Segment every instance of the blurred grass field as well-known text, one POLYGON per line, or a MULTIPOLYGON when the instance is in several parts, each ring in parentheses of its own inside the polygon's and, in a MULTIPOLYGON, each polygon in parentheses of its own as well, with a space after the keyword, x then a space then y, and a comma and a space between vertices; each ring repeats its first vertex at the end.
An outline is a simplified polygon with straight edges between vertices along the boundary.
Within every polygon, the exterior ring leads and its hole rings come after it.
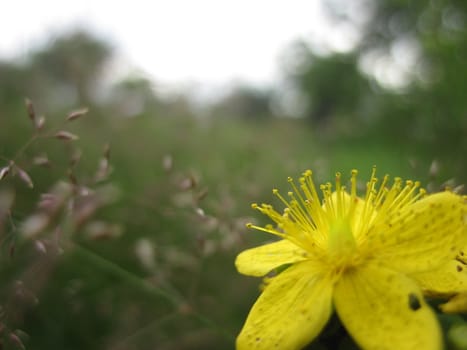
MULTIPOLYGON (((271 189, 275 187, 286 189, 288 176, 296 177, 307 168, 313 169, 319 182, 331 180, 336 170, 348 175, 352 168, 360 169, 360 179, 365 182, 374 164, 380 173, 443 183, 443 172, 435 179, 428 176, 432 157, 391 145, 366 143, 364 139, 325 141, 300 120, 287 119, 264 122, 229 121, 200 123, 193 119, 143 115, 136 118, 108 118, 101 110, 92 111, 66 128, 80 137, 78 141, 66 142, 55 139, 37 139, 16 162, 27 169, 36 186, 29 190, 17 177, 1 182, 2 189, 17 187, 10 231, 3 232, 1 275, 3 283, 2 294, 7 300, 3 312, 3 322, 12 332, 20 328, 20 336, 29 349, 209 349, 232 348, 237 334, 258 291, 259 280, 238 275, 234 267, 235 254, 246 248, 270 240, 269 236, 247 230, 244 224, 251 221, 264 222, 250 207, 251 202, 272 202, 271 189), (44 230, 23 244, 16 229, 34 211, 41 194, 48 191, 59 178, 68 181, 69 162, 78 148, 83 155, 73 171, 76 184, 85 184, 95 171, 106 143, 110 145, 111 172, 107 179, 95 186, 95 191, 104 188, 112 194, 110 202, 97 210, 68 239, 56 237, 53 227, 44 230), (45 168, 30 165, 27 159, 45 152, 53 165, 45 168), (14 254, 10 251, 13 244, 17 245, 14 254), (46 248, 38 250, 37 241, 46 248)), ((32 133, 24 110, 16 115, 7 117, 11 125, 0 130, 1 140, 9 140, 2 147, 2 156, 11 158, 32 133)), ((60 125, 65 116, 51 115, 50 124, 60 125)))

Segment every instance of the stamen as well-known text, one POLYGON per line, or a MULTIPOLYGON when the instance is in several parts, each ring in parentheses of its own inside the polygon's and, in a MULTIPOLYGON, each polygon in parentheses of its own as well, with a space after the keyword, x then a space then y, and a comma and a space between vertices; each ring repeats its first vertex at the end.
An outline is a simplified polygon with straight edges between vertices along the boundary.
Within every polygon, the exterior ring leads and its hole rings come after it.
POLYGON ((372 172, 370 180, 367 184, 367 189, 364 202, 363 203, 363 207, 360 221, 361 223, 359 230, 365 232, 371 223, 373 214, 375 209, 374 204, 374 199, 377 195, 377 191, 375 190, 375 186, 378 180, 376 177, 376 168, 374 165, 372 172))
POLYGON ((308 213, 314 222, 316 227, 324 227, 324 223, 325 221, 324 216, 325 214, 323 209, 320 204, 320 201, 315 188, 314 183, 311 177, 311 171, 304 172, 304 176, 306 176, 299 179, 300 183, 300 187, 305 196, 305 207, 308 213))
POLYGON ((357 180, 358 170, 354 169, 352 169, 351 174, 351 197, 352 199, 356 197, 357 184, 357 180))
POLYGON ((337 208, 336 217, 343 217, 344 215, 344 210, 343 206, 344 201, 343 196, 343 191, 341 183, 341 174, 342 173, 338 172, 335 175, 336 181, 335 179, 336 185, 336 186, 337 208))
POLYGON ((387 194, 388 190, 386 187, 386 185, 389 179, 389 175, 387 173, 383 178, 383 180, 379 188, 379 190, 376 196, 374 204, 375 208, 378 208, 381 204, 383 200, 387 194))
POLYGON ((350 204, 347 216, 349 219, 353 216, 354 210, 358 201, 356 192, 357 188, 357 177, 358 171, 354 168, 351 172, 351 177, 350 181, 351 185, 350 204))
MULTIPOLYGON (((277 211, 270 205, 253 203, 252 208, 268 216, 275 223, 275 227, 268 225, 262 227, 251 224, 247 224, 248 227, 272 234, 287 240, 308 251, 313 250, 314 254, 332 254, 332 259, 346 263, 355 257, 356 247, 369 239, 374 231, 383 225, 393 227, 390 232, 400 231, 413 232, 420 229, 419 225, 406 227, 408 221, 417 221, 418 213, 411 210, 400 210, 424 197, 427 192, 420 187, 420 183, 409 180, 402 184, 402 179, 398 177, 394 178, 392 185, 388 186, 389 176, 385 175, 379 184, 376 175, 376 167, 373 167, 370 178, 366 185, 366 191, 363 199, 357 195, 357 170, 351 170, 350 187, 350 202, 346 188, 342 183, 342 176, 340 172, 335 173, 335 190, 330 182, 323 184, 318 188, 321 193, 320 199, 310 170, 305 171, 296 183, 290 176, 287 180, 292 188, 284 198, 277 189, 273 189, 273 193, 285 207, 281 213, 277 211)), ((382 240, 399 240, 398 236, 385 237, 378 235, 382 240)), ((441 220, 438 225, 447 224, 441 220)))

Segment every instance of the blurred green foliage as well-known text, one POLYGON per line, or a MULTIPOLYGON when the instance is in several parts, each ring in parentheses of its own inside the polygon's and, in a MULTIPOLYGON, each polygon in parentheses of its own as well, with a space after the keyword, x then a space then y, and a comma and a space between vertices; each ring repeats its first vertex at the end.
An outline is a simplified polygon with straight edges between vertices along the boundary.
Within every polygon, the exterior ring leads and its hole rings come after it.
MULTIPOLYGON (((200 116, 190 103, 190 97, 182 94, 166 99, 157 95, 150 80, 134 75, 110 87, 103 96, 98 90, 113 49, 105 42, 82 31, 65 35, 20 62, 0 62, 0 168, 9 167, 13 160, 16 171, 0 181, 0 210, 1 258, 0 318, 2 343, 5 348, 54 349, 210 349, 230 348, 257 294, 259 281, 238 275, 233 265, 237 252, 271 238, 245 231, 245 222, 265 220, 250 210, 250 202, 271 202, 271 188, 287 188, 286 176, 298 176, 304 169, 313 168, 319 182, 328 181, 337 170, 348 174, 352 168, 359 168, 363 180, 375 163, 379 173, 422 180, 433 191, 447 185, 454 187, 466 180, 466 141, 465 59, 467 6, 462 2, 404 2, 388 0, 367 5, 370 20, 362 33, 362 41, 352 53, 321 55, 302 42, 299 68, 288 74, 288 79, 306 101, 303 119, 283 118, 271 110, 276 93, 241 86, 200 116), (369 51, 390 52, 392 45, 409 36, 418 44, 423 75, 413 76, 402 89, 387 89, 373 77, 361 71, 360 62, 369 51), (44 213, 44 194, 53 193, 61 180, 72 187, 48 226, 29 239, 23 239, 24 226, 33 215, 44 213), (90 111, 76 121, 65 121, 70 109, 88 107, 90 111), (53 135, 62 129, 80 136, 76 141, 59 140, 53 135), (35 120, 29 119, 23 102, 26 96, 34 102, 35 120), (35 185, 30 189, 18 170, 26 172, 35 185), (40 131, 36 121, 44 114, 46 123, 40 131)), ((310 349, 356 348, 338 321, 334 319, 310 349)), ((464 317, 440 315, 451 349, 464 349, 459 329, 466 326, 464 317)), ((339 0, 329 9, 339 21, 351 21, 351 15, 340 10, 339 0)))
POLYGON ((336 0, 326 2, 330 16, 338 24, 344 23, 359 29, 360 39, 354 50, 346 54, 330 53, 324 55, 315 53, 312 46, 299 41, 294 49, 297 59, 289 78, 308 103, 305 114, 315 128, 321 125, 327 132, 326 137, 340 138, 344 136, 346 140, 360 140, 367 143, 385 143, 390 147, 404 147, 404 153, 425 154, 437 159, 442 159, 459 181, 463 183, 467 180, 467 164, 464 159, 467 152, 467 105, 464 95, 467 79, 465 66, 467 61, 467 4, 462 1, 407 1, 389 0, 377 2, 359 1, 350 2, 336 0), (372 73, 375 69, 379 69, 386 80, 390 80, 392 75, 402 74, 403 78, 398 84, 386 85, 372 73), (399 62, 401 66, 396 73, 390 69, 399 62))

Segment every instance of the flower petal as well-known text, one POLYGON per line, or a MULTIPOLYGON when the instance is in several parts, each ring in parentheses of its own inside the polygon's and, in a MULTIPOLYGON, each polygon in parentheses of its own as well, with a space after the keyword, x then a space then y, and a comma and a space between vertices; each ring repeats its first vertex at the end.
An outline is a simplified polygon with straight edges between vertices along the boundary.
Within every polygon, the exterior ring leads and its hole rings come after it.
POLYGON ((442 192, 430 195, 389 215, 371 228, 365 243, 366 249, 372 250, 375 255, 391 263, 394 269, 410 273, 425 271, 439 267, 454 257, 465 244, 467 237, 467 226, 463 220, 467 212, 467 204, 462 197, 450 192, 442 192))
POLYGON ((421 287, 425 295, 437 297, 440 296, 447 296, 462 292, 467 292, 467 266, 459 261, 457 260, 450 260, 449 262, 437 269, 426 272, 411 274, 410 277, 414 278, 421 287))
POLYGON ((345 272, 335 286, 334 301, 337 313, 348 331, 358 344, 364 349, 394 349, 405 350, 420 349, 433 350, 442 348, 441 333, 435 315, 425 302, 419 288, 416 283, 404 275, 400 274, 375 263, 370 263, 345 272))
POLYGON ((252 308, 242 330, 237 339, 237 350, 248 349, 284 349, 300 349, 310 342, 317 336, 327 322, 332 311, 332 290, 333 280, 318 273, 319 267, 310 261, 305 261, 293 265, 273 279, 260 296, 252 308))
POLYGON ((287 240, 280 240, 280 241, 249 249, 244 251, 237 256, 235 264, 239 272, 246 275, 257 276, 263 276, 275 268, 285 264, 295 263, 296 262, 306 260, 309 254, 301 248, 287 240))
POLYGON ((447 302, 439 306, 441 310, 445 313, 467 313, 467 292, 463 292, 463 293, 458 294, 453 297, 447 302))

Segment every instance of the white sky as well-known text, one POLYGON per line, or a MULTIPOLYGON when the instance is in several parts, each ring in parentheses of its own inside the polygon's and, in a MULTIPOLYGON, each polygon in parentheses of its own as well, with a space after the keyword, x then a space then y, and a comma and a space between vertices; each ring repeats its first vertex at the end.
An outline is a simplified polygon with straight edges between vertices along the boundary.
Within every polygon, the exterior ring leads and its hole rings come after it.
POLYGON ((75 1, 45 0, 37 1, 13 0, 3 4, 0 14, 0 58, 24 57, 32 48, 41 46, 49 36, 77 26, 89 28, 113 43, 124 60, 148 73, 156 82, 169 83, 187 82, 216 85, 238 80, 256 84, 267 84, 277 79, 279 70, 279 56, 292 41, 298 38, 329 42, 338 48, 345 49, 345 45, 324 18, 319 0, 159 0, 151 1, 135 0, 129 1, 83 0, 75 1))

